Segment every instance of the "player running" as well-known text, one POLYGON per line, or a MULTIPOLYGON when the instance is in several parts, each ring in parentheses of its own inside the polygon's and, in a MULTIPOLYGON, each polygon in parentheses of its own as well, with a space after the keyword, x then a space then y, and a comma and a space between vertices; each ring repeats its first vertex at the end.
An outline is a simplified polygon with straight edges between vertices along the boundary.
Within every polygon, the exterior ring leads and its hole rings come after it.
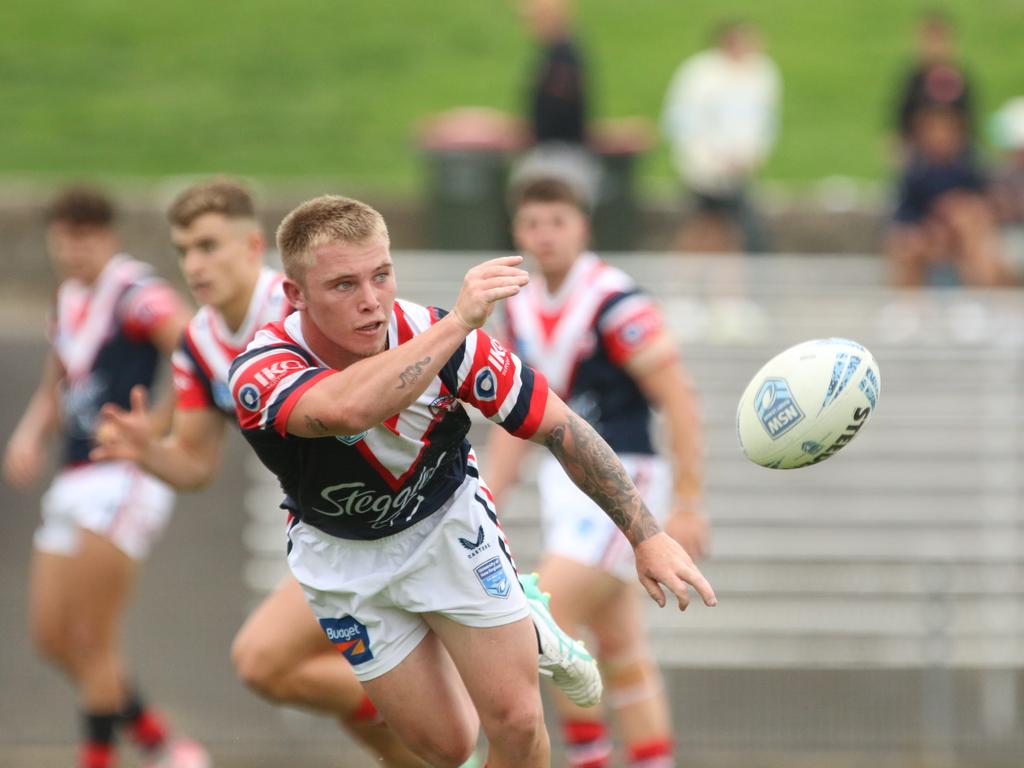
MULTIPOLYGON (((26 490, 38 481, 46 466, 48 440, 60 431, 64 440, 62 466, 42 501, 42 522, 35 534, 29 589, 29 617, 32 640, 39 653, 72 680, 78 695, 84 730, 78 768, 108 768, 115 764, 116 731, 123 729, 142 751, 146 768, 203 768, 210 764, 205 750, 193 741, 171 737, 160 715, 145 703, 126 665, 120 643, 123 616, 140 567, 170 518, 173 504, 172 490, 128 462, 90 460, 100 406, 107 401, 127 406, 132 387, 152 385, 161 357, 170 357, 188 316, 177 294, 146 265, 119 252, 112 203, 98 190, 81 186, 60 193, 48 211, 47 246, 63 279, 57 292, 50 329, 51 348, 40 383, 7 446, 3 462, 4 477, 13 486, 26 490)), ((147 432, 158 428, 153 419, 141 425, 147 432)))
MULTIPOLYGON (((201 307, 188 324, 173 359, 177 398, 170 435, 161 438, 148 429, 143 389, 133 392, 130 411, 112 404, 104 408, 103 439, 92 455, 98 458, 128 459, 180 490, 196 490, 209 484, 218 473, 227 423, 237 423, 227 381, 230 362, 242 352, 262 325, 285 318, 292 310, 282 291, 283 275, 264 265, 265 241, 249 191, 233 180, 219 179, 189 187, 174 200, 168 211, 172 239, 186 283, 201 307)), ((255 610, 237 634, 231 654, 238 673, 251 688, 272 701, 309 708, 336 717, 343 727, 389 766, 404 768, 425 765, 400 743, 382 721, 346 661, 323 634, 295 579, 289 575, 255 610)))
POLYGON ((344 653, 390 727, 418 754, 435 766, 459 766, 472 751, 480 723, 489 739, 489 768, 547 766, 550 749, 541 711, 536 664, 537 641, 527 597, 517 586, 511 554, 466 437, 470 422, 461 403, 469 403, 514 435, 543 442, 578 484, 605 509, 635 548, 638 575, 653 599, 664 605, 663 583, 685 608, 688 581, 709 605, 715 603, 713 591, 682 548, 660 530, 616 456, 594 430, 548 391, 547 382, 480 329, 496 302, 516 294, 528 281, 517 256, 491 260, 468 271, 451 314, 398 300, 386 226, 378 212, 354 200, 326 195, 301 205, 283 220, 277 238, 285 269, 284 291, 297 313, 263 328, 231 368, 230 385, 243 434, 295 503, 288 538, 288 562, 329 639, 344 653))
MULTIPOLYGON (((523 185, 515 194, 513 230, 516 244, 537 270, 539 278, 503 304, 501 335, 523 362, 544 373, 551 387, 605 439, 618 456, 650 510, 666 527, 691 555, 699 557, 705 552, 708 529, 701 498, 701 434, 695 399, 674 344, 665 331, 656 305, 626 274, 585 251, 590 228, 582 201, 565 181, 540 177, 523 185), (651 404, 663 409, 672 459, 671 466, 655 454, 649 427, 651 404)), ((546 551, 540 570, 540 585, 551 594, 551 609, 557 620, 573 634, 586 626, 597 640, 597 653, 608 688, 606 700, 616 717, 630 768, 670 768, 675 765, 668 699, 646 639, 639 598, 631 582, 635 567, 631 544, 593 501, 578 489, 553 456, 543 458, 537 475, 546 551)), ((563 697, 556 697, 570 764, 573 768, 610 766, 611 742, 600 710, 582 710, 563 697)), ((493 428, 484 459, 493 494, 499 503, 516 476, 527 445, 493 428)))

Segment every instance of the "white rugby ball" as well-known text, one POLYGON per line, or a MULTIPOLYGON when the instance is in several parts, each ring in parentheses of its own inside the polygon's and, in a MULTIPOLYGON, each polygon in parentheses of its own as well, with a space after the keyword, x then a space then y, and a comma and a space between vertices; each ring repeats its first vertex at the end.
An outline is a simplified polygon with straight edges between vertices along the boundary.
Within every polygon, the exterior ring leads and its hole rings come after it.
POLYGON ((880 391, 880 371, 871 353, 861 345, 847 339, 831 338, 804 342, 783 351, 762 367, 751 380, 741 398, 737 412, 737 433, 743 453, 754 463, 773 469, 791 469, 818 463, 834 455, 857 436, 876 407, 880 391))

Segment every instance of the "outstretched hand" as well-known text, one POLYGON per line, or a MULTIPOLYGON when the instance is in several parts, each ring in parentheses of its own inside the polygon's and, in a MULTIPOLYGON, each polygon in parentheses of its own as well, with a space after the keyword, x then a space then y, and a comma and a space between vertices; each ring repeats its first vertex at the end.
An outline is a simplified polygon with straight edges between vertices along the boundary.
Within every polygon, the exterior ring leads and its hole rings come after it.
POLYGON ((717 605, 717 599, 712 587, 683 548, 665 532, 659 532, 643 541, 635 547, 636 566, 640 581, 652 599, 661 607, 665 606, 667 600, 661 585, 666 587, 676 596, 680 610, 685 610, 689 603, 688 584, 694 588, 708 607, 717 605))
POLYGON ((95 434, 96 445, 90 453, 90 458, 97 461, 108 460, 126 460, 140 463, 153 438, 150 416, 146 403, 146 388, 138 384, 130 391, 130 410, 126 410, 113 403, 108 403, 101 407, 99 424, 95 434))
POLYGON ((529 280, 528 272, 516 266, 524 260, 519 255, 495 258, 473 267, 466 274, 459 294, 452 311, 455 316, 470 330, 483 326, 497 301, 514 296, 529 280))

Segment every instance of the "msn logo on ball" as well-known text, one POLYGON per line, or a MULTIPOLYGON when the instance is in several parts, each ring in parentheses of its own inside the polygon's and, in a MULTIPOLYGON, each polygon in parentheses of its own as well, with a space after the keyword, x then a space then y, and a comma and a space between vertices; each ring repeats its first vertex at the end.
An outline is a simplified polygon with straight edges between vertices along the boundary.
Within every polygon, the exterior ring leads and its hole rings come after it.
POLYGON ((795 426, 804 419, 804 414, 795 400, 785 379, 779 378, 768 378, 763 383, 754 401, 759 420, 773 441, 777 439, 795 426))

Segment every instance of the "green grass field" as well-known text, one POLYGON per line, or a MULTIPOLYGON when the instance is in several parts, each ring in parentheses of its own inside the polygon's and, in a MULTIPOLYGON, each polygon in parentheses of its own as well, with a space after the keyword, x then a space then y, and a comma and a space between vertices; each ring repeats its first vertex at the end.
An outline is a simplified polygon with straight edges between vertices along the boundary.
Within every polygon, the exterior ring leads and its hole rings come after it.
MULTIPOLYGON (((467 103, 518 111, 532 50, 512 0, 387 0, 378 3, 311 0, 294 4, 271 0, 137 4, 116 0, 83 0, 59 6, 14 0, 5 4, 0 49, 0 106, 0 176, 43 180, 84 175, 126 180, 182 173, 232 172, 275 180, 314 176, 401 193, 416 188, 419 167, 410 127, 419 117, 467 103)), ((677 62, 703 45, 709 26, 724 16, 745 15, 760 24, 785 79, 784 118, 780 142, 765 177, 785 182, 800 182, 836 173, 874 180, 884 175, 884 131, 895 77, 903 68, 919 3, 902 0, 783 0, 754 1, 579 0, 582 33, 592 63, 596 116, 658 115, 664 90, 677 62)), ((965 58, 979 85, 983 114, 1024 89, 1019 50, 1024 39, 1024 8, 1019 0, 957 0, 943 4, 960 23, 965 58)), ((647 185, 668 188, 672 175, 662 148, 643 165, 647 185)))

